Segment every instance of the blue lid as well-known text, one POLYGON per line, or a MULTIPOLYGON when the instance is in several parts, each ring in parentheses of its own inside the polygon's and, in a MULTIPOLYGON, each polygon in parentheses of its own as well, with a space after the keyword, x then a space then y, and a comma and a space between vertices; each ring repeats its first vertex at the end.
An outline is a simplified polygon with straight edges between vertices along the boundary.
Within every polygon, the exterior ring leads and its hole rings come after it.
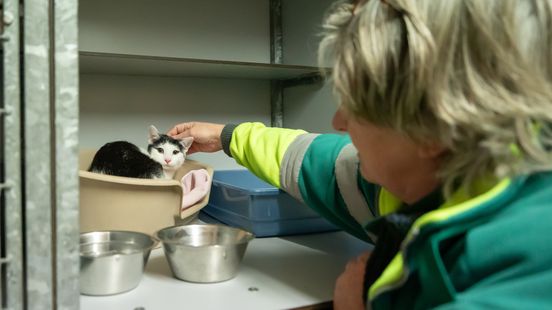
POLYGON ((213 173, 213 183, 219 185, 238 190, 246 191, 252 194, 259 195, 271 195, 278 194, 279 189, 263 181, 247 170, 220 170, 213 173))

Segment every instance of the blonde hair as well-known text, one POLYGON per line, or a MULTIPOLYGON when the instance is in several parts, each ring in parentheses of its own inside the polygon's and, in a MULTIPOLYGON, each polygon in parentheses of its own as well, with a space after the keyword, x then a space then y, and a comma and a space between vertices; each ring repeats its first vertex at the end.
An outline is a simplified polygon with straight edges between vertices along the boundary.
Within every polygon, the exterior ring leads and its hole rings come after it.
POLYGON ((333 62, 332 76, 335 90, 340 97, 342 106, 353 115, 379 125, 395 129, 420 143, 430 141, 439 143, 448 149, 440 169, 440 174, 448 194, 457 184, 470 185, 474 179, 492 173, 498 178, 552 169, 552 0, 366 0, 355 6, 346 2, 337 3, 326 17, 324 25, 324 35, 319 48, 319 63, 333 62))

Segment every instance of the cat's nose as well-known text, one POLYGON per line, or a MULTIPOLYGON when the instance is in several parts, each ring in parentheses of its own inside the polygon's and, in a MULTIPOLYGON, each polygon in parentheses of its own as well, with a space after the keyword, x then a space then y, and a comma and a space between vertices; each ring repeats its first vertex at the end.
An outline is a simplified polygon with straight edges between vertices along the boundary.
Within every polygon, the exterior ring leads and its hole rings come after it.
POLYGON ((171 162, 171 159, 165 159, 165 161, 167 164, 171 162))

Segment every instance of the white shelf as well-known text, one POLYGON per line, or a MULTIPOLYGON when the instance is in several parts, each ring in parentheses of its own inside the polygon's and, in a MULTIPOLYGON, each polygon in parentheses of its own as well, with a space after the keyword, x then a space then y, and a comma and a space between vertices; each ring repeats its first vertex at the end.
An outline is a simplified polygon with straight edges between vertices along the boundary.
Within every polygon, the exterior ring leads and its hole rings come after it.
POLYGON ((175 76, 221 78, 257 79, 276 80, 283 80, 315 75, 319 72, 317 67, 306 66, 273 64, 199 59, 136 55, 107 53, 80 51, 80 73, 91 74, 139 75, 166 76, 175 76))
POLYGON ((146 310, 208 309, 287 309, 316 304, 331 300, 335 281, 338 275, 342 272, 347 261, 364 251, 371 249, 371 245, 363 242, 343 232, 326 233, 278 238, 258 238, 253 240, 248 247, 236 278, 224 282, 208 284, 200 284, 181 281, 173 277, 161 248, 153 251, 147 264, 145 273, 138 287, 126 293, 110 296, 93 297, 80 295, 80 308, 84 310, 113 310, 142 308, 146 310))

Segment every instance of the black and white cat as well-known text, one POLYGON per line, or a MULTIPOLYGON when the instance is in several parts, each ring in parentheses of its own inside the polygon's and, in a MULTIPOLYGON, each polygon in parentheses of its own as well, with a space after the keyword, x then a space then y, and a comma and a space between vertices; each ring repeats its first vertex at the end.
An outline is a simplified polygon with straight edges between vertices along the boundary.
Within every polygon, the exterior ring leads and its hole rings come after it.
POLYGON ((152 179, 173 179, 175 173, 183 164, 185 160, 187 151, 191 145, 193 141, 191 137, 180 140, 175 139, 164 134, 160 134, 156 127, 150 125, 147 151, 142 150, 132 143, 125 141, 118 141, 107 143, 98 150, 93 159, 88 171, 92 172, 125 177, 152 179))

